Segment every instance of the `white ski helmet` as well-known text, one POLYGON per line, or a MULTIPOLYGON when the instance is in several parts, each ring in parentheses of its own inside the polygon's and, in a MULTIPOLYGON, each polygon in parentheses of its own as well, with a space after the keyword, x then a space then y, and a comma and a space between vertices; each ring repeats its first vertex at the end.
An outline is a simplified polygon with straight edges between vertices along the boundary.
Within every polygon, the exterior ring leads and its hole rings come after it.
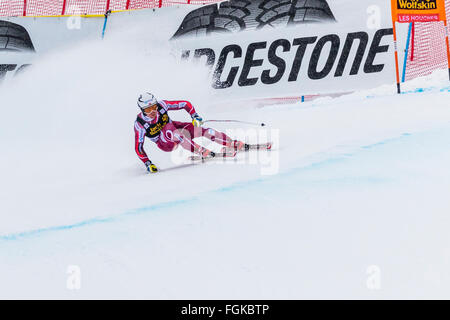
POLYGON ((138 107, 142 110, 157 103, 157 101, 156 97, 152 94, 148 92, 145 92, 140 95, 137 102, 138 107))

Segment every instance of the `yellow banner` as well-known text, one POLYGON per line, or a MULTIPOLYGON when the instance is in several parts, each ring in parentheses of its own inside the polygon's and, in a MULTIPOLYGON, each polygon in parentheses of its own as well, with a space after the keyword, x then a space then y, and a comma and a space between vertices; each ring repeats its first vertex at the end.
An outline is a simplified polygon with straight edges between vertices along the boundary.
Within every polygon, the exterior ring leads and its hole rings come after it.
POLYGON ((392 14, 392 20, 402 23, 417 22, 421 22, 446 21, 445 0, 391 0, 392 14))

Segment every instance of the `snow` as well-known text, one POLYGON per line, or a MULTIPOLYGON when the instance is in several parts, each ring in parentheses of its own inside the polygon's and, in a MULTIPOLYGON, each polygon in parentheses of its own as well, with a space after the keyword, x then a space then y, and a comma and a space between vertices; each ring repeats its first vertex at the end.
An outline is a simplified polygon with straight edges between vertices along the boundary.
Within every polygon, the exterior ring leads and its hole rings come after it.
MULTIPOLYGON (((331 99, 327 98, 301 104, 255 108, 242 104, 234 104, 225 109, 212 105, 213 93, 202 91, 205 76, 185 65, 177 65, 177 77, 171 75, 175 63, 163 48, 151 54, 138 51, 131 60, 119 58, 130 54, 123 44, 119 49, 113 39, 101 45, 90 43, 76 50, 54 53, 43 59, 18 80, 5 86, 1 96, 0 143, 2 154, 0 161, 0 298, 143 298, 166 299, 395 298, 449 298, 450 271, 449 207, 450 114, 448 77, 445 70, 404 85, 405 94, 395 95, 395 84, 331 99), (163 172, 148 176, 134 152, 133 124, 137 111, 135 100, 138 92, 149 88, 163 99, 190 99, 205 119, 236 119, 268 123, 267 129, 227 124, 214 124, 217 130, 231 130, 238 137, 251 136, 253 141, 274 140, 274 151, 240 155, 242 161, 200 165, 166 170, 178 166, 185 155, 162 153, 147 141, 146 148, 152 160, 163 172), (75 265, 81 269, 81 290, 67 289, 67 267, 75 265), (380 271, 380 285, 374 291, 367 283, 373 268, 380 271)), ((188 115, 181 111, 170 114, 175 120, 189 120, 188 115)))

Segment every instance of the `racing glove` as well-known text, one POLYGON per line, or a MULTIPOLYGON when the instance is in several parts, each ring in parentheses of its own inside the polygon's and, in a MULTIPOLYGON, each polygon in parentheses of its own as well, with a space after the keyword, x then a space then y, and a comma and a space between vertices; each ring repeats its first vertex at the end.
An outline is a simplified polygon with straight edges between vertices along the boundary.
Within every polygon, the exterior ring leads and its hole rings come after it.
POLYGON ((145 164, 148 172, 150 173, 154 173, 158 172, 158 168, 150 161, 147 161, 145 164))
POLYGON ((197 113, 193 113, 191 117, 192 117, 192 123, 194 127, 201 127, 203 124, 203 120, 197 113))

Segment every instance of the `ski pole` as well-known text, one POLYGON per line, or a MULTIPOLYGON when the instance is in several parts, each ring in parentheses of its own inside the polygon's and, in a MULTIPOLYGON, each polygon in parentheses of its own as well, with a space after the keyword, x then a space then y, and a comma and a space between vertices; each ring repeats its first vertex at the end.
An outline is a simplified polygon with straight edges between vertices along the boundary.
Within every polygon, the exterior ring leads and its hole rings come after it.
POLYGON ((263 127, 267 125, 264 123, 259 123, 251 122, 236 120, 205 120, 204 123, 209 122, 227 122, 240 123, 252 125, 261 126, 263 127))

